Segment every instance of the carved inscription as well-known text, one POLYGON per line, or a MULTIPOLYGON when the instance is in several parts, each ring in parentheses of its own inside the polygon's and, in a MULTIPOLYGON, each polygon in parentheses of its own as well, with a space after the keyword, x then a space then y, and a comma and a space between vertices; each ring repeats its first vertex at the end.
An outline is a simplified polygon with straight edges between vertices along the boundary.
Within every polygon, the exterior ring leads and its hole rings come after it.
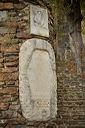
POLYGON ((47 41, 38 39, 30 39, 30 40, 25 42, 21 47, 20 51, 19 70, 19 84, 20 82, 19 89, 20 99, 22 110, 23 116, 29 120, 33 121, 34 120, 40 121, 43 120, 47 120, 55 117, 57 113, 57 92, 56 94, 57 87, 56 74, 55 59, 53 50, 51 46, 47 41))
POLYGON ((39 99, 37 100, 36 101, 36 106, 39 107, 48 107, 50 103, 46 100, 39 99))

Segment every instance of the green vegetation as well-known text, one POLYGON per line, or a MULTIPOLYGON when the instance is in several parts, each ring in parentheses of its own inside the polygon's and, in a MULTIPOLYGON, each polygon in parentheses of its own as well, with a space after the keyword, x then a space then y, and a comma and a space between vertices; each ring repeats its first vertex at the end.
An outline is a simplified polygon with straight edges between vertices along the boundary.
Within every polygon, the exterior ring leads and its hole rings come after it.
MULTIPOLYGON (((81 52, 83 47, 83 43, 81 33, 81 22, 83 19, 83 29, 82 31, 84 35, 85 33, 85 20, 84 20, 85 18, 82 17, 84 17, 85 9, 85 1, 83 0, 49 0, 49 3, 52 9, 52 12, 54 16, 54 24, 55 26, 53 27, 57 29, 55 29, 56 35, 56 39, 62 38, 59 36, 61 36, 62 30, 60 31, 58 31, 60 27, 64 22, 66 16, 66 21, 69 27, 68 33, 69 35, 72 39, 71 46, 72 46, 71 48, 73 51, 72 47, 74 47, 75 51, 75 53, 74 53, 77 69, 77 73, 80 74, 81 74, 82 71, 81 66, 81 52)), ((55 41, 58 42, 58 40, 55 41)))

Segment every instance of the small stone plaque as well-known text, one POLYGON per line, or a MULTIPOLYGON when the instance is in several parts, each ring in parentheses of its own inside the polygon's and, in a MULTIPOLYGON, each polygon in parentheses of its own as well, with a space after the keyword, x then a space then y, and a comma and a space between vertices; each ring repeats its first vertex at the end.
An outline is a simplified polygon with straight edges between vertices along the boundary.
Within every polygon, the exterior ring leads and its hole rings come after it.
POLYGON ((20 49, 19 62, 19 89, 20 99, 23 116, 27 119, 31 121, 41 121, 48 120, 52 118, 55 118, 57 113, 57 86, 56 73, 55 58, 53 50, 51 46, 47 41, 39 39, 29 39, 31 40, 27 40, 24 44, 23 43, 20 49))
POLYGON ((38 35, 46 37, 49 37, 48 22, 48 14, 47 10, 37 6, 30 5, 30 34, 38 35))

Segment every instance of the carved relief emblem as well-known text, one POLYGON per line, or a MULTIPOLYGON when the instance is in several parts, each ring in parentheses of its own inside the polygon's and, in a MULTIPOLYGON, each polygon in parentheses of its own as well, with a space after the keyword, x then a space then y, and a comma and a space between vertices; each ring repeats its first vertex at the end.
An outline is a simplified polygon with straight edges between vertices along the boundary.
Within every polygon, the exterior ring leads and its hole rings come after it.
POLYGON ((42 12, 40 11, 36 11, 38 12, 35 12, 33 20, 35 25, 38 26, 43 27, 44 23, 44 17, 42 12))
POLYGON ((47 10, 40 7, 31 5, 30 8, 30 34, 39 35, 40 36, 49 37, 48 21, 48 14, 47 10))

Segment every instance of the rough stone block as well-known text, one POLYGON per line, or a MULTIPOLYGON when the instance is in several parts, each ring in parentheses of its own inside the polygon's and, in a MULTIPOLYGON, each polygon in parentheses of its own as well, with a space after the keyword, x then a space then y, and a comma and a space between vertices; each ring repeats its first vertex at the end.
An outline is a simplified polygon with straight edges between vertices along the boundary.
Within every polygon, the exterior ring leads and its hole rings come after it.
POLYGON ((56 73, 55 58, 53 50, 51 46, 47 41, 39 39, 31 39, 29 40, 28 40, 22 45, 20 49, 19 62, 19 84, 20 82, 19 88, 20 100, 21 102, 22 112, 25 118, 26 118, 31 121, 36 120, 47 120, 55 117, 57 113, 57 92, 56 94, 57 86, 56 73))
POLYGON ((7 18, 7 12, 5 11, 0 11, 0 21, 5 21, 7 18))
POLYGON ((30 34, 38 35, 46 37, 49 37, 48 20, 48 13, 46 9, 40 8, 41 7, 31 5, 30 8, 30 34))

